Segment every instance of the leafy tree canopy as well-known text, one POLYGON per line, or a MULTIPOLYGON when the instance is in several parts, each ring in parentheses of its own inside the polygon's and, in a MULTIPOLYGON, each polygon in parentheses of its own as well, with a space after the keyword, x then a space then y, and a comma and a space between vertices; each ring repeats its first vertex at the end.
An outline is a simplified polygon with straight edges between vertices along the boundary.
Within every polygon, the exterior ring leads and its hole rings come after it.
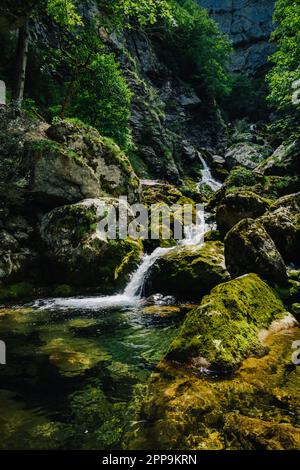
MULTIPOLYGON (((270 93, 269 100, 274 103, 279 110, 286 110, 293 107, 293 98, 296 94, 297 81, 300 80, 300 0, 277 0, 274 15, 274 20, 276 28, 271 38, 278 43, 278 50, 272 55, 271 60, 275 64, 267 78, 270 86, 270 93)), ((299 104, 297 109, 300 110, 299 104)))
POLYGON ((168 35, 168 39, 171 44, 167 47, 172 47, 174 55, 178 64, 178 68, 190 74, 194 74, 195 79, 207 93, 214 96, 228 93, 230 89, 229 78, 227 68, 229 58, 232 48, 228 38, 221 32, 216 22, 211 19, 206 10, 202 8, 193 0, 171 0, 171 16, 172 20, 167 27, 168 35))

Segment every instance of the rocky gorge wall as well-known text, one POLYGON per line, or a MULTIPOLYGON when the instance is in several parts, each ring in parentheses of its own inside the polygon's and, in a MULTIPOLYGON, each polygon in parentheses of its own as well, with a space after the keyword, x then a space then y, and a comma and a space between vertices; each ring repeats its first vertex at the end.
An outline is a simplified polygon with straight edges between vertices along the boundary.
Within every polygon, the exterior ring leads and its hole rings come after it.
POLYGON ((267 65, 267 58, 274 50, 274 45, 269 43, 270 34, 273 29, 272 18, 275 0, 197 0, 200 5, 208 10, 210 14, 220 26, 221 30, 231 38, 235 49, 232 59, 231 66, 231 70, 235 72, 245 72, 250 75, 254 75, 259 74, 264 71, 267 65))

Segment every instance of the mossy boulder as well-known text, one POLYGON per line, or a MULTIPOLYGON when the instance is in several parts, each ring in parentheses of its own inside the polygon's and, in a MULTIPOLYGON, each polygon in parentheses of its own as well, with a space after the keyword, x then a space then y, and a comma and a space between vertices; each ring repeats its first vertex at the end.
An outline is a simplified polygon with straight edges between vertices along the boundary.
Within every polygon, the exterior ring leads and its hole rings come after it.
POLYGON ((143 388, 139 405, 136 409, 135 424, 127 433, 123 448, 127 449, 186 450, 294 450, 300 448, 300 413, 299 402, 300 368, 291 364, 291 344, 299 338, 299 328, 285 329, 271 333, 263 342, 267 353, 263 357, 252 356, 244 360, 239 368, 229 376, 208 377, 205 373, 197 373, 184 365, 165 360, 160 362, 152 374, 147 386, 143 388))
POLYGON ((209 295, 204 297, 199 307, 189 312, 176 338, 171 345, 167 357, 173 360, 192 363, 196 367, 203 367, 215 370, 234 370, 245 357, 252 355, 260 355, 264 353, 264 348, 259 338, 259 332, 263 329, 267 329, 273 321, 282 319, 286 314, 285 309, 281 301, 274 291, 255 274, 249 274, 243 277, 216 286, 209 295))
POLYGON ((286 267, 281 255, 277 249, 272 239, 266 231, 262 223, 258 220, 248 219, 244 219, 234 226, 227 234, 224 241, 225 249, 225 261, 228 270, 233 277, 237 277, 241 275, 253 272, 258 274, 262 277, 273 282, 280 284, 285 284, 287 280, 287 272, 286 267))
POLYGON ((260 219, 265 229, 274 241, 277 248, 287 263, 291 262, 298 263, 300 262, 300 192, 298 193, 285 196, 277 200, 271 207, 268 213, 260 219))
MULTIPOLYGON (((142 244, 140 240, 131 238, 119 239, 112 239, 99 225, 105 218, 119 208, 119 201, 112 198, 104 198, 102 199, 89 199, 73 205, 64 206, 54 209, 43 217, 40 229, 41 236, 44 246, 44 264, 49 277, 53 281, 68 284, 72 286, 97 288, 104 291, 123 286, 126 282, 130 273, 136 268, 142 254, 142 244)), ((124 203, 124 209, 128 210, 130 222, 130 208, 124 203)))
POLYGON ((252 192, 243 190, 244 191, 238 191, 228 192, 222 200, 222 202, 217 206, 216 217, 218 229, 226 232, 232 228, 238 222, 246 218, 256 218, 265 213, 270 204, 267 200, 252 192))
POLYGON ((256 169, 255 172, 264 174, 265 176, 269 175, 278 176, 284 176, 288 174, 293 175, 293 174, 297 175, 299 171, 300 147, 300 138, 292 142, 286 142, 276 149, 274 153, 265 161, 260 164, 256 169))
POLYGON ((33 286, 29 283, 25 282, 21 282, 19 283, 6 285, 4 286, 0 286, 0 302, 4 301, 8 301, 20 299, 29 298, 33 295, 34 291, 33 286))
POLYGON ((4 114, 4 122, 0 127, 0 143, 1 147, 0 174, 1 193, 11 195, 10 200, 17 193, 24 202, 34 201, 45 207, 53 207, 68 203, 74 203, 87 198, 93 198, 110 195, 115 197, 124 196, 128 197, 129 202, 139 201, 141 192, 140 183, 132 168, 128 159, 118 146, 109 139, 102 137, 98 131, 77 121, 59 121, 51 126, 37 121, 33 121, 23 116, 17 119, 10 119, 4 114))
POLYGON ((249 142, 240 142, 232 145, 227 151, 225 155, 226 167, 230 170, 235 167, 240 166, 244 167, 250 170, 254 169, 264 160, 271 154, 272 150, 264 145, 261 145, 249 142))
POLYGON ((174 294, 179 296, 190 297, 190 296, 199 298, 204 294, 208 293, 212 287, 229 279, 229 276, 224 266, 223 244, 217 241, 215 242, 206 242, 203 246, 189 245, 176 247, 163 256, 158 259, 151 269, 145 285, 146 294, 150 295, 153 293, 174 294))

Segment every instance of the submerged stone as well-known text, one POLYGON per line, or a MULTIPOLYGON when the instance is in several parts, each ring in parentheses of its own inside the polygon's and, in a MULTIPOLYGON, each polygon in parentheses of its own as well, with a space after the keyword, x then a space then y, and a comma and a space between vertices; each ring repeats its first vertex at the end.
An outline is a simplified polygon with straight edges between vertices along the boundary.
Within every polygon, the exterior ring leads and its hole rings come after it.
POLYGON ((299 338, 299 329, 295 328, 270 334, 264 344, 268 353, 262 357, 251 357, 245 360, 232 376, 207 376, 168 361, 162 361, 152 374, 147 386, 142 389, 136 410, 135 423, 127 434, 123 445, 123 449, 190 450, 300 450, 300 412, 299 403, 300 369, 291 363, 291 344, 299 338))
POLYGON ((204 294, 208 293, 214 286, 229 279, 229 276, 224 266, 223 243, 218 242, 207 242, 202 246, 190 245, 177 247, 158 259, 151 269, 147 279, 145 289, 147 295, 159 292, 165 294, 171 294, 188 297, 190 296, 199 298, 204 294))

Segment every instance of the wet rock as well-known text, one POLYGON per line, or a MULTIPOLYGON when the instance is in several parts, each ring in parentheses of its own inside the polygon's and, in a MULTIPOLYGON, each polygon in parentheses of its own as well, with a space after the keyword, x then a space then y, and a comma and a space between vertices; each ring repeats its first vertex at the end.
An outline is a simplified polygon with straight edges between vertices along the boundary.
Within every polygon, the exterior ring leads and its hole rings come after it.
POLYGON ((264 214, 269 206, 269 202, 267 200, 252 192, 243 190, 245 191, 236 191, 228 192, 217 207, 216 216, 217 225, 219 229, 226 232, 232 228, 238 222, 246 218, 256 218, 264 214))
POLYGON ((272 289, 257 276, 253 274, 248 275, 217 286, 211 291, 210 295, 203 298, 200 306, 188 314, 176 338, 170 347, 167 357, 177 361, 186 362, 214 370, 230 370, 237 367, 244 357, 254 354, 262 355, 263 349, 259 337, 259 331, 263 328, 268 328, 274 320, 282 319, 286 313, 283 305, 272 289))
POLYGON ((130 203, 140 200, 140 183, 124 153, 111 140, 104 138, 94 129, 79 122, 60 121, 50 127, 44 123, 32 121, 22 116, 17 119, 10 119, 4 114, 0 129, 1 156, 0 163, 0 174, 1 194, 6 195, 11 200, 16 197, 15 193, 26 202, 33 201, 47 207, 76 202, 89 197, 98 197, 108 195, 128 197, 130 203))
POLYGON ((300 259, 300 193, 285 196, 277 200, 271 207, 268 213, 260 219, 265 229, 274 241, 277 248, 287 263, 292 262, 299 263, 300 259))
POLYGON ((143 388, 135 418, 136 424, 127 434, 124 447, 128 449, 159 449, 224 450, 299 449, 299 431, 300 419, 299 398, 300 368, 291 365, 291 344, 299 338, 299 328, 281 330, 268 336, 264 343, 266 354, 262 357, 253 356, 243 361, 240 367, 230 376, 208 376, 204 373, 192 371, 184 365, 174 364, 169 361, 161 361, 152 374, 147 386, 143 388))
POLYGON ((252 443, 253 448, 258 448, 268 450, 295 450, 300 448, 300 433, 293 425, 286 423, 278 423, 263 421, 257 418, 248 417, 238 413, 231 413, 226 417, 224 429, 229 439, 233 439, 234 442, 241 442, 252 443))
MULTIPOLYGON (((43 217, 40 230, 41 235, 44 245, 44 261, 47 265, 47 271, 52 280, 78 286, 97 287, 101 290, 112 289, 125 283, 130 273, 136 268, 142 253, 142 246, 141 241, 130 238, 120 239, 111 239, 114 235, 118 236, 118 232, 109 236, 99 225, 110 213, 114 217, 114 210, 119 211, 119 200, 111 198, 89 199, 77 204, 65 206, 55 209, 43 217)), ((122 210, 128 211, 130 223, 130 210, 124 201, 122 210)))
POLYGON ((262 223, 258 220, 248 219, 244 219, 234 226, 227 234, 224 241, 225 249, 225 260, 228 271, 234 277, 253 272, 258 274, 262 277, 279 284, 284 284, 287 280, 287 274, 286 267, 281 255, 277 249, 275 244, 272 239, 266 231, 262 223))
POLYGON ((202 295, 208 292, 211 288, 220 283, 228 280, 229 276, 224 266, 223 244, 220 242, 208 242, 201 246, 178 246, 165 255, 159 258, 153 266, 146 281, 145 291, 147 295, 157 292, 187 297, 191 296, 199 298, 202 295))
POLYGON ((232 145, 226 152, 225 156, 226 166, 228 170, 230 170, 235 167, 240 166, 244 167, 250 170, 254 170, 261 162, 267 158, 270 153, 270 150, 264 146, 247 142, 242 142, 232 145))

